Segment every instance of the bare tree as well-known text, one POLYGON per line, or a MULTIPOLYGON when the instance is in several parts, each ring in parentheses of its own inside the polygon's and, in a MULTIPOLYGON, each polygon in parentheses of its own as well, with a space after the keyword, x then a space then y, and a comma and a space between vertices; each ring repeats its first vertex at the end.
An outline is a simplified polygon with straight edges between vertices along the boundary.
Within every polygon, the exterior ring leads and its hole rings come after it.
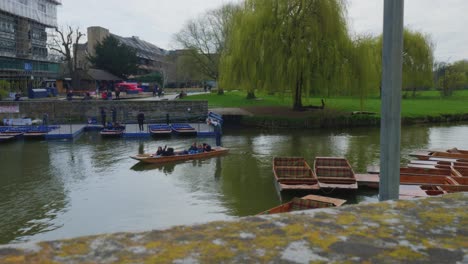
POLYGON ((52 38, 52 42, 49 46, 50 49, 62 55, 67 67, 67 69, 72 79, 72 87, 76 89, 79 85, 79 76, 77 71, 78 67, 78 59, 77 55, 79 42, 81 38, 86 35, 80 31, 79 27, 74 28, 68 25, 66 29, 60 29, 56 28, 54 37, 52 38))
POLYGON ((217 81, 219 77, 219 60, 225 46, 225 43, 233 15, 239 8, 238 6, 231 4, 227 4, 218 9, 209 11, 196 19, 190 20, 180 32, 175 35, 175 40, 181 47, 187 51, 183 53, 183 56, 190 56, 195 65, 191 66, 195 68, 204 76, 217 81))

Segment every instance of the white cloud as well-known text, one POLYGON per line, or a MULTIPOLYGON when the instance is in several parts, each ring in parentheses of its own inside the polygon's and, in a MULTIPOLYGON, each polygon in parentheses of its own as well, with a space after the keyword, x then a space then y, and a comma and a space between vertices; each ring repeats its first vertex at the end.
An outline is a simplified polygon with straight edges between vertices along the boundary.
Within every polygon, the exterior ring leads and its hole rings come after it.
MULTIPOLYGON (((77 25, 84 29, 90 26, 101 26, 109 29, 113 33, 123 36, 138 36, 163 48, 169 49, 173 47, 172 42, 173 34, 179 31, 187 20, 202 14, 204 11, 215 8, 232 1, 228 0, 135 0, 131 1, 117 0, 63 0, 63 6, 58 8, 59 25, 77 25)), ((405 5, 405 25, 413 29, 422 31, 431 36, 436 46, 435 57, 439 60, 455 60, 468 58, 468 52, 466 48, 468 40, 468 17, 464 14, 468 8, 468 1, 464 0, 406 0, 405 5)), ((348 0, 348 11, 351 29, 356 33, 369 33, 378 34, 382 33, 383 13, 383 0, 348 0)), ((236 3, 240 0, 232 0, 236 3)))
MULTIPOLYGON (((468 1, 464 0, 405 0, 405 26, 415 30, 421 31, 426 34, 430 35, 435 45, 435 55, 436 59, 442 61, 468 59, 468 49, 464 48, 468 43, 468 16, 465 14, 468 9, 468 1)), ((359 33, 366 33, 381 34, 383 26, 383 0, 348 0, 348 12, 350 20, 350 24, 354 32, 359 33)))

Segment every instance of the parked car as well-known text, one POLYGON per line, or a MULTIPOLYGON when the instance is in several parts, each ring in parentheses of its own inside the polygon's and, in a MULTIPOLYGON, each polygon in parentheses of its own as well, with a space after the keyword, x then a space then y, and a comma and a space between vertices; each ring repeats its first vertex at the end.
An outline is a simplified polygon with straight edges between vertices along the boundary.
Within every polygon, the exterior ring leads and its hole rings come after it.
POLYGON ((130 91, 135 92, 135 91, 139 93, 144 91, 143 90, 143 89, 138 87, 138 84, 134 83, 127 83, 123 82, 125 83, 120 83, 115 86, 120 89, 121 92, 126 92, 130 91))

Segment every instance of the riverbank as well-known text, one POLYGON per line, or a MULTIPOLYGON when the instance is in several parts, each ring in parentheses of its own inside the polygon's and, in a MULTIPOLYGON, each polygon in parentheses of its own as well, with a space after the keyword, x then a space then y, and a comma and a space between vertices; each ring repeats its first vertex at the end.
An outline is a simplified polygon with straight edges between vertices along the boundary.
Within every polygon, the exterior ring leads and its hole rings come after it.
MULTIPOLYGON (((264 107, 260 108, 243 108, 253 115, 236 118, 226 116, 225 119, 230 120, 232 124, 250 127, 273 128, 304 128, 308 129, 319 128, 333 128, 356 127, 376 127, 380 126, 380 115, 369 113, 352 113, 328 109, 308 111, 304 113, 296 113, 288 108, 280 107, 264 107)), ((463 114, 445 114, 421 116, 410 116, 402 117, 402 125, 422 124, 439 123, 452 123, 468 121, 468 113, 463 114)))
MULTIPOLYGON (((302 112, 292 111, 291 106, 291 100, 287 98, 281 98, 271 95, 258 95, 257 99, 252 100, 246 99, 244 92, 234 91, 221 96, 216 94, 207 94, 190 96, 190 100, 207 100, 209 105, 210 109, 231 108, 237 108, 249 114, 240 115, 236 114, 224 114, 227 124, 232 124, 250 127, 275 128, 328 128, 374 126, 380 126, 380 98, 370 98, 365 100, 363 109, 359 99, 350 97, 330 98, 325 100, 325 109, 308 109, 302 112)), ((402 123, 406 125, 410 124, 460 122, 468 121, 468 106, 466 102, 468 98, 468 91, 460 91, 452 97, 442 99, 436 91, 420 92, 417 97, 402 99, 402 123)), ((320 98, 305 98, 304 105, 320 106, 320 98)))

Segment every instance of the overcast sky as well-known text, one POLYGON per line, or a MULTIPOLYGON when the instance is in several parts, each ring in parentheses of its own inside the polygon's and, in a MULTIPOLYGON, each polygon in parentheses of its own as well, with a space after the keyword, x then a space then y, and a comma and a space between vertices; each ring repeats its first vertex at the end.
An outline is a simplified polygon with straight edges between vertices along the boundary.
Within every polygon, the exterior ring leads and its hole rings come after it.
MULTIPOLYGON (((63 5, 58 10, 59 25, 77 25, 84 29, 90 26, 101 26, 109 29, 112 33, 124 36, 139 36, 140 38, 166 49, 173 49, 172 36, 182 28, 186 20, 197 16, 208 10, 233 1, 227 0, 135 0, 131 1, 119 0, 63 0, 63 5)), ((419 30, 431 36, 435 46, 435 55, 437 61, 453 61, 463 59, 468 59, 468 12, 468 1, 464 0, 405 0, 405 25, 413 29, 419 30)), ((353 32, 378 34, 382 33, 383 13, 383 0, 348 0, 348 14, 350 22, 350 27, 353 32)))

